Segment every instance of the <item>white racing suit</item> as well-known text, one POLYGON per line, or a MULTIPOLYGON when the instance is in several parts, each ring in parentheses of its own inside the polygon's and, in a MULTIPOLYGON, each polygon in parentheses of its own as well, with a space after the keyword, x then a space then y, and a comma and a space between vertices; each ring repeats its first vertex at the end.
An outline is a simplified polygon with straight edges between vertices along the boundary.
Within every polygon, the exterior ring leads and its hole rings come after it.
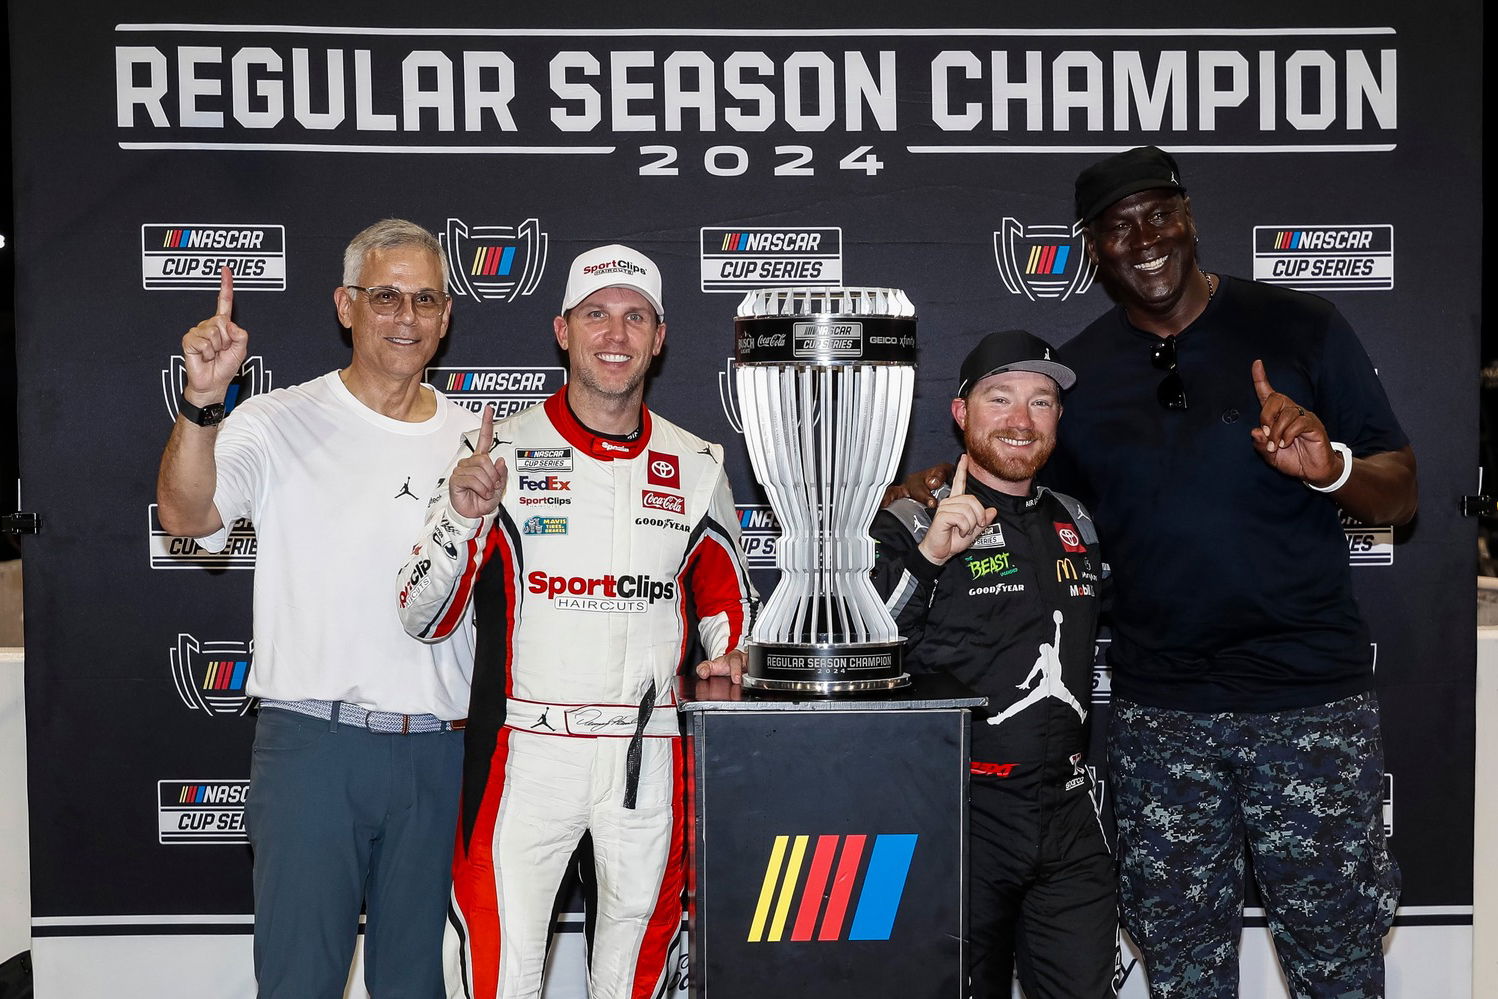
MULTIPOLYGON (((400 574, 400 615, 409 633, 433 642, 466 625, 470 600, 477 633, 462 800, 445 955, 448 995, 468 999, 539 996, 556 890, 575 847, 585 830, 593 837, 598 900, 589 974, 593 999, 630 999, 662 995, 679 932, 684 871, 684 792, 681 746, 672 684, 689 653, 693 620, 707 658, 737 648, 748 633, 753 595, 738 541, 738 524, 720 449, 643 410, 641 432, 629 442, 595 436, 570 414, 563 389, 542 404, 494 425, 493 457, 509 464, 509 480, 498 514, 474 523, 451 510, 444 476, 431 503, 423 535, 400 574)), ((454 463, 471 454, 476 432, 468 435, 454 463)))

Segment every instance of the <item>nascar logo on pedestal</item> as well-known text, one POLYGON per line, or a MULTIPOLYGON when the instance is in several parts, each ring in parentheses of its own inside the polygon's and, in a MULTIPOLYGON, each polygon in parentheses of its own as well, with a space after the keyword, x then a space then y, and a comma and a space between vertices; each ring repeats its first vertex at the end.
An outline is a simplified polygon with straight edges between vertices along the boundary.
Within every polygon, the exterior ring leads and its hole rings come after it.
POLYGON ((917 834, 876 835, 865 865, 863 857, 868 835, 820 835, 809 860, 806 855, 810 836, 776 835, 747 937, 747 942, 890 940, 918 838, 917 834))

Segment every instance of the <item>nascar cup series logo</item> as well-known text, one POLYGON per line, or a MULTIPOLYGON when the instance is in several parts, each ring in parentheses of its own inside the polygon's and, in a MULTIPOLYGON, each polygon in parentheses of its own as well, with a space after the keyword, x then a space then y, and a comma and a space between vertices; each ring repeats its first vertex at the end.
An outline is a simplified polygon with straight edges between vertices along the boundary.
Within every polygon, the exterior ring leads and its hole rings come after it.
POLYGON ((776 568, 776 548, 781 532, 780 524, 770 506, 749 504, 736 506, 739 521, 741 547, 750 568, 776 568))
POLYGON ((1367 526, 1342 512, 1340 516, 1343 529, 1347 539, 1349 564, 1355 566, 1392 565, 1394 561, 1394 530, 1391 525, 1367 526))
POLYGON ((161 525, 156 503, 148 504, 148 549, 151 568, 161 570, 190 569, 202 568, 224 570, 228 569, 249 570, 254 568, 258 542, 251 521, 241 519, 234 521, 229 528, 229 534, 223 549, 218 552, 208 552, 195 539, 178 537, 167 532, 161 525))
MULTIPOLYGON (((272 372, 266 365, 263 356, 255 355, 246 358, 234 380, 229 384, 224 401, 225 411, 231 413, 237 404, 252 396, 269 391, 272 386, 272 372)), ((179 355, 172 355, 168 368, 162 371, 163 398, 171 421, 175 422, 179 414, 180 403, 186 382, 185 360, 179 355)))
POLYGON ((203 711, 211 715, 245 715, 251 702, 245 690, 253 654, 253 642, 200 642, 190 634, 178 634, 176 647, 170 651, 172 677, 181 701, 191 709, 203 711))
POLYGON ((999 231, 994 232, 994 250, 997 264, 1003 283, 1011 294, 1022 294, 1031 300, 1065 298, 1087 292, 1095 279, 1096 267, 1086 256, 1081 224, 1024 226, 1013 217, 1004 217, 999 231))
POLYGON ((801 286, 840 286, 842 282, 842 231, 840 227, 818 228, 765 228, 743 229, 704 227, 700 230, 701 248, 701 291, 736 294, 755 288, 801 286))
POLYGON ((549 238, 540 228, 537 218, 529 218, 518 226, 468 226, 459 219, 449 218, 440 239, 449 264, 449 285, 455 295, 472 298, 476 301, 514 301, 518 296, 532 294, 538 285, 545 267, 549 238))
POLYGON ((143 224, 141 228, 143 288, 147 290, 218 289, 220 285, 220 268, 227 266, 232 270, 236 290, 284 290, 286 285, 285 228, 279 225, 204 223, 174 223, 170 224, 143 224))
POLYGON ((481 412, 484 405, 489 404, 494 407, 496 417, 501 419, 519 412, 545 400, 566 383, 566 369, 555 366, 512 366, 508 367, 431 367, 426 370, 426 380, 454 402, 475 412, 481 412))
POLYGON ((1392 290, 1394 282, 1393 226, 1386 224, 1369 225, 1255 226, 1253 232, 1254 280, 1315 292, 1392 290))
POLYGON ((249 842, 243 815, 250 781, 245 779, 225 780, 178 780, 157 781, 158 809, 158 843, 165 844, 236 844, 249 842))

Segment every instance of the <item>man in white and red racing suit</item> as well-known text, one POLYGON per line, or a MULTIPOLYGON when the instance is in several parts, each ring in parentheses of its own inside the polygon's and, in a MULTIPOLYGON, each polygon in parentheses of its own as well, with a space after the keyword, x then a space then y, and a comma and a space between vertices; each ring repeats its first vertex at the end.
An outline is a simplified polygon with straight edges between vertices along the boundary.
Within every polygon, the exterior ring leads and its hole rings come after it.
MULTIPOLYGON (((679 932, 684 871, 683 767, 672 684, 689 655, 692 623, 709 658, 735 651, 748 633, 753 595, 739 546, 737 519, 719 448, 636 405, 632 434, 601 433, 579 403, 592 403, 573 328, 573 381, 542 404, 468 436, 458 459, 470 458, 476 446, 507 472, 498 509, 475 519, 454 507, 460 460, 449 471, 454 490, 438 487, 422 537, 401 574, 400 616, 412 635, 434 642, 465 626, 471 601, 477 636, 452 902, 445 946, 449 995, 484 998, 539 995, 556 890, 584 831, 593 838, 597 895, 590 973, 590 995, 623 999, 662 995, 679 932)), ((607 345, 607 364, 631 352, 623 338, 607 345)))

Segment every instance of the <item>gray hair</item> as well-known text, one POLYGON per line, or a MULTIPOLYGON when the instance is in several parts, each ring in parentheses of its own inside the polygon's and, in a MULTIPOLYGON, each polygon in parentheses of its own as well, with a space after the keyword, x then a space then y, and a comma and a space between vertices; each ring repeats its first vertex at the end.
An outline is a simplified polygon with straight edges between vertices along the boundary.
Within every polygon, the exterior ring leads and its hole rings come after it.
POLYGON ((436 236, 418 224, 400 218, 388 218, 375 223, 356 235, 346 247, 343 260, 343 285, 357 285, 367 256, 372 251, 411 247, 425 250, 436 256, 441 270, 442 288, 436 290, 445 290, 448 282, 448 263, 436 236))

